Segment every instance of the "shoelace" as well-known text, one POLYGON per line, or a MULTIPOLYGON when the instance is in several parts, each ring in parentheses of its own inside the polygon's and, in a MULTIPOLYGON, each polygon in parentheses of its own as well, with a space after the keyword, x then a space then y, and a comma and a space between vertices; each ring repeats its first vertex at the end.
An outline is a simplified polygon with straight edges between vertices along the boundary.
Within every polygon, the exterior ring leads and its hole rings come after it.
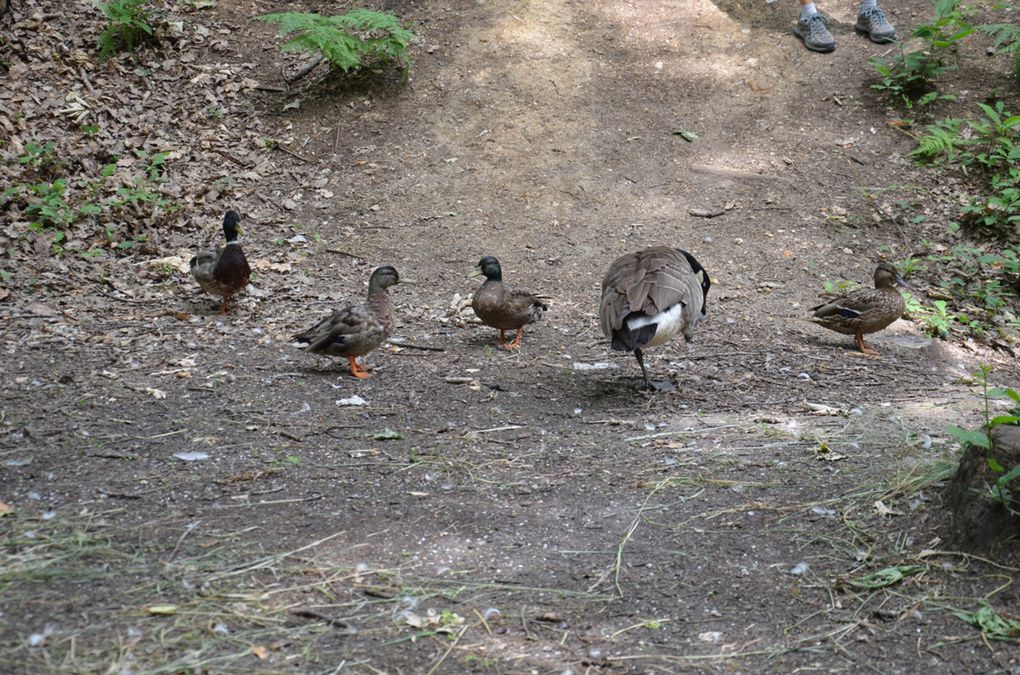
POLYGON ((865 10, 861 15, 869 19, 876 25, 880 27, 884 27, 888 23, 883 11, 879 8, 876 7, 865 10))
POLYGON ((824 35, 823 31, 827 31, 827 23, 824 17, 820 13, 810 15, 806 20, 810 33, 813 35, 820 33, 824 35))

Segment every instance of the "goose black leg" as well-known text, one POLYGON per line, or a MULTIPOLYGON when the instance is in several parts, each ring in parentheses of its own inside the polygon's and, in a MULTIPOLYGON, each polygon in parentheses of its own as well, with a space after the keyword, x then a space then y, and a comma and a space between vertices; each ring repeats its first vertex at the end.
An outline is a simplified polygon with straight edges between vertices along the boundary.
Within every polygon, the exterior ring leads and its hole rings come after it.
POLYGON ((668 391, 673 391, 677 388, 672 383, 667 381, 657 382, 650 380, 643 359, 643 355, 640 348, 636 348, 634 353, 642 372, 644 383, 642 388, 647 391, 653 391, 657 392, 668 391))

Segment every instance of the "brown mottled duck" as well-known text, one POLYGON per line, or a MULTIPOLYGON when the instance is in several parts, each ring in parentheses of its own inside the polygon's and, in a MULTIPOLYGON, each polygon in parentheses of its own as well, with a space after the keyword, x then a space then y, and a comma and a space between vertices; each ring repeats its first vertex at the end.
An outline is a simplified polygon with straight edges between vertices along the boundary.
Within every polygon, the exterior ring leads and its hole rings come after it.
POLYGON ((883 262, 878 265, 874 273, 874 289, 863 288, 811 308, 813 315, 809 320, 833 331, 854 336, 857 346, 863 354, 877 355, 876 351, 870 348, 864 343, 863 336, 883 330, 903 315, 905 303, 901 293, 894 287, 906 285, 893 265, 883 262))
POLYGON ((381 345, 389 335, 395 321, 395 308, 387 292, 388 288, 399 283, 414 283, 410 280, 401 279, 396 269, 391 266, 377 268, 370 277, 367 300, 364 304, 351 306, 338 310, 308 330, 294 336, 291 344, 302 350, 329 356, 347 357, 351 373, 356 378, 363 379, 371 377, 370 369, 357 363, 356 357, 366 355, 381 345))

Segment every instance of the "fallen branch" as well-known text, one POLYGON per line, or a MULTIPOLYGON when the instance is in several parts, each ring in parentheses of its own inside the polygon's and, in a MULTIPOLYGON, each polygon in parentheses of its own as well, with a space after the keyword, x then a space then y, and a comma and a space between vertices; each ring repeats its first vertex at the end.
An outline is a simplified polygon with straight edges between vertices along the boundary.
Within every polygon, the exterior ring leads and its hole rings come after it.
POLYGON ((361 256, 357 255, 341 249, 331 248, 327 248, 325 252, 331 253, 338 254, 350 257, 354 259, 361 260, 365 259, 361 256))
POLYGON ((291 76, 285 79, 288 83, 292 83, 304 77, 308 74, 325 59, 321 54, 297 71, 291 76))
POLYGON ((292 608, 288 611, 293 616, 318 620, 337 628, 349 628, 349 624, 339 619, 337 619, 311 609, 298 607, 299 608, 292 608))
POLYGON ((307 164, 313 164, 314 162, 291 150, 287 148, 281 144, 276 144, 275 148, 307 164))
POLYGON ((388 343, 389 344, 399 347, 419 350, 437 352, 445 352, 445 348, 422 345, 418 345, 399 341, 389 340, 388 343))

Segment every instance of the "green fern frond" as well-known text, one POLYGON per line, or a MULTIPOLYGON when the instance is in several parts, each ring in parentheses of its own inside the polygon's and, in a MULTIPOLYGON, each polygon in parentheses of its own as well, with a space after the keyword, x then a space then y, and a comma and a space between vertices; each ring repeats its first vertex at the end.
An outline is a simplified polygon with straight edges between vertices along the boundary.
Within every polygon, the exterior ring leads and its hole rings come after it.
POLYGON ((322 16, 317 14, 288 12, 263 15, 260 20, 278 25, 280 35, 294 35, 280 48, 284 51, 303 51, 318 52, 334 67, 346 73, 363 67, 366 61, 399 61, 406 67, 410 67, 410 58, 406 50, 415 34, 392 14, 363 9, 355 9, 343 15, 333 16, 322 16))
POLYGON ((1020 26, 1012 24, 985 24, 977 27, 983 32, 991 36, 994 40, 993 47, 997 50, 1001 47, 1006 46, 1006 51, 1017 51, 1020 47, 1020 26))
POLYGON ((961 132, 965 120, 948 118, 926 127, 928 133, 919 139, 917 148, 911 153, 914 157, 922 161, 937 161, 941 159, 952 161, 959 149, 972 143, 961 132))

